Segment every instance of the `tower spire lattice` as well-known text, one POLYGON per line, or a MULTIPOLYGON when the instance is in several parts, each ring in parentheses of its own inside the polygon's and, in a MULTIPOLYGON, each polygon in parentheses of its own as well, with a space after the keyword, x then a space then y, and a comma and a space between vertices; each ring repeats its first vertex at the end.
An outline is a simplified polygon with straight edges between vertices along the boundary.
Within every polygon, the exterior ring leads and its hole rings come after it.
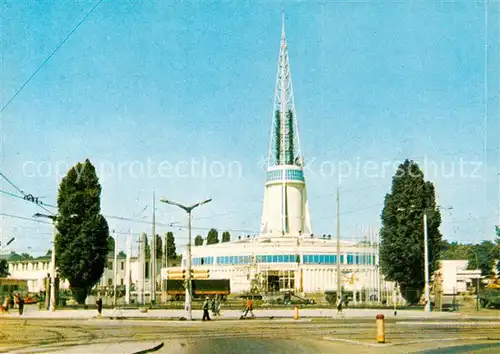
POLYGON ((273 115, 271 137, 268 160, 268 167, 279 165, 302 165, 303 163, 301 156, 300 143, 296 115, 293 89, 285 28, 284 17, 284 13, 282 16, 282 28, 278 68, 275 90, 273 110, 273 115))

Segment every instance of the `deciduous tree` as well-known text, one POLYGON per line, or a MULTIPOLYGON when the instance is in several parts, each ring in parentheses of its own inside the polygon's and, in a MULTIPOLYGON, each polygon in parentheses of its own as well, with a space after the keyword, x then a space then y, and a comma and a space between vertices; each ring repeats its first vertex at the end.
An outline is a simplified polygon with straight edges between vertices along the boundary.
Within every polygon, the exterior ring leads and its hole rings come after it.
POLYGON ((228 231, 224 231, 226 232, 223 232, 222 237, 222 241, 220 242, 230 242, 230 233, 228 231))
POLYGON ((197 235, 195 238, 195 243, 194 241, 195 246, 199 246, 203 245, 203 237, 201 235, 197 235))
MULTIPOLYGON (((176 249, 175 238, 172 232, 167 232, 166 236, 167 242, 167 251, 166 249, 167 255, 167 259, 171 260, 177 258, 176 249)), ((196 238, 195 240, 195 246, 196 244, 196 238)))
POLYGON ((219 243, 218 235, 218 231, 216 229, 212 228, 208 233, 207 238, 207 245, 215 244, 219 243))
POLYGON ((91 289, 100 279, 103 273, 109 251, 110 238, 108 224, 106 220, 101 214, 100 198, 102 190, 94 167, 88 159, 83 163, 79 163, 71 168, 60 184, 57 204, 59 212, 56 223, 58 231, 56 238, 56 263, 61 277, 68 280, 75 300, 79 303, 83 303, 91 289))
POLYGON ((415 162, 406 160, 399 167, 393 178, 391 192, 386 195, 382 213, 381 244, 380 250, 381 264, 381 269, 387 280, 395 281, 400 285, 402 294, 410 304, 416 303, 424 287, 424 249, 423 216, 425 210, 428 216, 428 235, 429 267, 430 275, 436 268, 436 264, 442 244, 442 238, 439 228, 441 221, 440 211, 436 209, 434 185, 424 180, 424 175, 415 162))

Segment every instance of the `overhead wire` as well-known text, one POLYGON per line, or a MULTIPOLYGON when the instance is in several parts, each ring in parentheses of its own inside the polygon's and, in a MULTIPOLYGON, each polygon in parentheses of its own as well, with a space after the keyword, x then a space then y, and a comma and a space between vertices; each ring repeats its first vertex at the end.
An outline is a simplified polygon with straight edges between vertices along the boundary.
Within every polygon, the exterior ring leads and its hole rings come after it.
POLYGON ((74 28, 69 33, 60 43, 49 55, 42 63, 28 78, 22 85, 7 102, 7 103, 2 106, 0 113, 2 113, 11 103, 19 94, 34 77, 48 62, 54 55, 79 28, 92 13, 103 0, 99 0, 92 8, 74 28))

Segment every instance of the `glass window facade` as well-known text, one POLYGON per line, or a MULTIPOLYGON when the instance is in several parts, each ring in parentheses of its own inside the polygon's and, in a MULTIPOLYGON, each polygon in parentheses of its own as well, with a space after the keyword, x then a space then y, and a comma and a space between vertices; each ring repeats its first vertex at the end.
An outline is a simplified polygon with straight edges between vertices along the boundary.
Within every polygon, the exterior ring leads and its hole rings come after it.
POLYGON ((282 179, 282 171, 280 170, 276 170, 278 171, 271 171, 267 172, 267 181, 271 181, 280 180, 282 179))
MULTIPOLYGON (((219 256, 217 257, 196 257, 192 259, 192 264, 196 266, 217 264, 224 265, 236 265, 249 264, 251 261, 251 256, 219 256)), ((305 254, 302 258, 303 264, 337 264, 337 254, 305 254)), ((256 263, 296 263, 298 259, 297 255, 290 254, 282 255, 256 255, 256 263)), ((368 254, 349 253, 347 256, 347 264, 352 265, 374 265, 376 260, 375 256, 368 254)), ((340 263, 344 265, 344 255, 340 255, 340 263)))
POLYGON ((303 171, 299 170, 286 170, 285 173, 285 179, 288 180, 295 180, 304 181, 304 178, 303 171))

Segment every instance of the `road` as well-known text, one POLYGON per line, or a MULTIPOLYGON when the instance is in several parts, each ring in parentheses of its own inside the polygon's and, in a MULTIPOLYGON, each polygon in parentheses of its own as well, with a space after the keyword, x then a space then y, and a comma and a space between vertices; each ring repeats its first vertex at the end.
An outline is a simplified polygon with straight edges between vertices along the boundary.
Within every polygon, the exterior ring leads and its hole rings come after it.
POLYGON ((386 344, 376 344, 375 339, 375 324, 373 320, 361 319, 308 319, 300 320, 270 319, 197 321, 125 320, 93 319, 22 319, 10 318, 0 322, 0 352, 21 353, 51 352, 64 353, 136 353, 163 343, 164 347, 155 353, 203 354, 210 353, 329 353, 339 350, 361 353, 404 353, 435 349, 441 346, 491 344, 500 342, 500 321, 487 320, 481 321, 447 320, 386 320, 386 344))

